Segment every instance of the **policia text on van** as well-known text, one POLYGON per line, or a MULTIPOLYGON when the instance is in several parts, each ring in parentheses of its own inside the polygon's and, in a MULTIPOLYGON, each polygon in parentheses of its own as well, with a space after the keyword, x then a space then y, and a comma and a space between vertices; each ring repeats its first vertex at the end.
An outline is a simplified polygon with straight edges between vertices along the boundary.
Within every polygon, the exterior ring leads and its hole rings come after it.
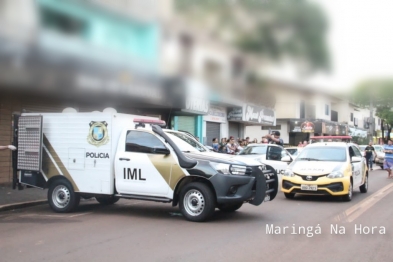
POLYGON ((51 208, 57 212, 70 212, 79 204, 80 198, 94 197, 102 204, 113 204, 121 198, 148 200, 160 202, 172 202, 173 207, 179 203, 180 209, 185 218, 192 221, 204 221, 212 215, 216 207, 223 211, 236 211, 245 202, 258 206, 264 201, 273 200, 277 193, 278 184, 277 175, 273 169, 264 170, 260 163, 253 160, 216 159, 212 161, 182 152, 179 147, 184 142, 172 135, 164 132, 160 126, 166 123, 156 118, 119 114, 114 111, 106 111, 102 113, 25 113, 21 115, 14 115, 14 142, 18 149, 14 164, 14 185, 27 185, 48 189, 48 198, 51 208))

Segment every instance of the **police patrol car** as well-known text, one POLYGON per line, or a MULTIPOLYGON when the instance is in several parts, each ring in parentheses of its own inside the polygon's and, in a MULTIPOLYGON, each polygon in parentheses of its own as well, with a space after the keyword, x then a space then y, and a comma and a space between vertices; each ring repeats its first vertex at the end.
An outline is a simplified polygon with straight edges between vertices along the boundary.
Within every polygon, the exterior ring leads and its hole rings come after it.
POLYGON ((217 207, 223 211, 234 211, 240 208, 244 202, 259 206, 263 201, 273 200, 277 194, 278 180, 274 169, 264 169, 259 162, 248 160, 241 161, 229 158, 221 158, 209 159, 195 154, 173 135, 165 133, 160 126, 165 126, 165 122, 155 118, 132 115, 120 114, 113 110, 104 110, 104 112, 82 113, 73 112, 55 113, 24 113, 20 115, 14 115, 14 143, 18 148, 14 163, 14 184, 44 188, 48 188, 48 200, 51 208, 57 212, 70 212, 79 204, 80 198, 94 197, 102 204, 114 204, 120 198, 146 200, 169 203, 175 206, 179 204, 180 209, 185 218, 192 221, 203 221, 209 218, 217 207))
MULTIPOLYGON (((287 198, 293 199, 295 194, 322 195, 340 196, 346 201, 352 201, 353 189, 359 187, 361 193, 366 193, 368 190, 368 171, 366 162, 357 146, 351 143, 337 142, 318 142, 306 146, 293 162, 289 165, 282 178, 281 189, 287 198)), ((281 160, 291 162, 290 158, 287 156, 281 160)))

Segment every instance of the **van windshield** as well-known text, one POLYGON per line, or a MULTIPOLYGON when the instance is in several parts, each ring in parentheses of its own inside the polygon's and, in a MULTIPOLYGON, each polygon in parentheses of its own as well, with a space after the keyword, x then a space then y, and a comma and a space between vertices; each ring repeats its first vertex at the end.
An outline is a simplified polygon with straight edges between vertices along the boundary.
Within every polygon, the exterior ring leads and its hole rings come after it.
POLYGON ((179 147, 183 152, 188 152, 186 151, 193 152, 197 151, 201 152, 205 152, 207 151, 202 144, 201 144, 193 138, 190 136, 183 133, 177 132, 169 132, 165 131, 165 132, 179 147))

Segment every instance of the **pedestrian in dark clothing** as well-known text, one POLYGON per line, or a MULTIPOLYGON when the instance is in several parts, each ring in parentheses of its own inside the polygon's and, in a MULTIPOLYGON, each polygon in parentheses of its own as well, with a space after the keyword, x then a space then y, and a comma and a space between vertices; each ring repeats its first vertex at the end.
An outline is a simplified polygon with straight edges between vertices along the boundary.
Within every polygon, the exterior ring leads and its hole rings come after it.
POLYGON ((274 133, 273 131, 273 135, 269 134, 264 136, 263 138, 268 138, 269 142, 269 144, 275 144, 283 146, 283 141, 280 137, 280 133, 279 131, 275 131, 274 133))
POLYGON ((227 151, 226 147, 227 143, 226 138, 222 138, 219 144, 219 152, 222 153, 227 153, 227 151))
POLYGON ((218 140, 217 138, 213 138, 212 141, 212 147, 214 152, 218 152, 219 150, 219 145, 218 140))
POLYGON ((371 170, 373 170, 373 164, 372 159, 373 153, 375 158, 376 156, 376 152, 373 146, 372 147, 372 142, 370 142, 368 146, 365 148, 364 153, 365 151, 365 155, 367 162, 367 167, 371 170))

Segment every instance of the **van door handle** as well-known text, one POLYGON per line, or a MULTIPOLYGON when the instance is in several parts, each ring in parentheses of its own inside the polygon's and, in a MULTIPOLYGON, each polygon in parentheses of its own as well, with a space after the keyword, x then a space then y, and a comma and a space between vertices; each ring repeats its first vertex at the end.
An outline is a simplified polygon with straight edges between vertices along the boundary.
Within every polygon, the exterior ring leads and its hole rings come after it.
POLYGON ((119 158, 120 161, 130 161, 130 159, 128 158, 119 158))

